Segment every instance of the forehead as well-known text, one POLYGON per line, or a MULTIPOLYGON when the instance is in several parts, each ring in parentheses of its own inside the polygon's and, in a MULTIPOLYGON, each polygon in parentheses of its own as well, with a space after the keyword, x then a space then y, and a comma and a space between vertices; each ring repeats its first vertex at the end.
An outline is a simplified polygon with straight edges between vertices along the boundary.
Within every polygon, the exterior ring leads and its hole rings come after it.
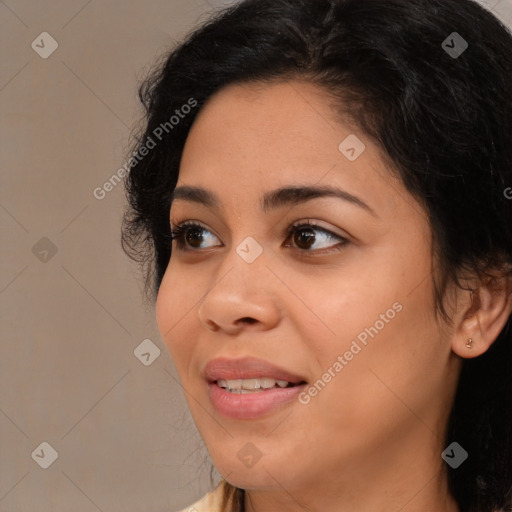
POLYGON ((326 93, 316 86, 303 82, 279 82, 269 84, 253 83, 232 85, 221 90, 208 101, 196 119, 187 139, 182 158, 178 185, 182 184, 200 186, 216 191, 218 195, 262 195, 267 191, 280 186, 299 185, 328 185, 342 187, 348 192, 367 197, 371 197, 376 209, 388 203, 390 195, 396 194, 396 184, 390 187, 391 174, 385 167, 379 148, 355 127, 345 122, 335 113, 326 93), (351 145, 355 151, 346 153, 351 145))

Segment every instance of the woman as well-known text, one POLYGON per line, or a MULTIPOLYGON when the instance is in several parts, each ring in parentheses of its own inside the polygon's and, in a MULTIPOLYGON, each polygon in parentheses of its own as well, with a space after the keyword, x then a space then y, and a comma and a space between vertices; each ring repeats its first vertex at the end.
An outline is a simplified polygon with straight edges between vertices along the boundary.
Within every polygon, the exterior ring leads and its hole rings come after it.
POLYGON ((512 462, 512 200, 512 35, 491 13, 469 0, 246 0, 216 16, 188 37, 141 88, 141 98, 147 110, 147 123, 136 145, 127 187, 130 207, 125 218, 123 241, 126 252, 143 263, 150 288, 154 293, 158 327, 176 365, 195 424, 223 481, 214 491, 186 510, 239 511, 397 511, 490 512, 511 510, 512 462))

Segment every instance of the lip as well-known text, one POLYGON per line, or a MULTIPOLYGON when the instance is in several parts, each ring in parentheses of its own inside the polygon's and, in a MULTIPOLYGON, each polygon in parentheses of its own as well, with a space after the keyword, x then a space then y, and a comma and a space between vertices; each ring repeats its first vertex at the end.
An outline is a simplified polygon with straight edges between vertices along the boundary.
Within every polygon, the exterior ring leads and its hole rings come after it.
POLYGON ((203 371, 203 377, 207 381, 209 398, 215 410, 222 415, 234 419, 258 419, 271 414, 291 404, 306 386, 305 379, 288 371, 263 360, 251 357, 246 357, 238 359, 216 358, 208 362, 203 371), (287 388, 273 388, 260 392, 245 394, 234 394, 217 385, 216 381, 220 379, 224 380, 258 378, 267 377, 279 380, 285 380, 295 385, 287 388))
POLYGON ((305 381, 303 377, 294 374, 288 371, 278 367, 264 360, 252 357, 237 358, 239 359, 217 358, 209 361, 206 365, 203 371, 203 376, 210 384, 220 379, 243 379, 268 377, 278 380, 284 380, 294 384, 298 384, 305 381))

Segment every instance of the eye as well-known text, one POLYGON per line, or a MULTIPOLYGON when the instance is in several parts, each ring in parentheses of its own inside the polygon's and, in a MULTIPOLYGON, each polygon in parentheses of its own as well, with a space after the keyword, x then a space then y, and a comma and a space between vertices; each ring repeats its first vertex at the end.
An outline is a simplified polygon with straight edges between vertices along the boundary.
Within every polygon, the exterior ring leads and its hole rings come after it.
MULTIPOLYGON (((319 252, 321 253, 339 250, 348 243, 347 239, 330 231, 325 229, 314 223, 307 221, 299 224, 295 224, 289 227, 286 233, 287 237, 285 242, 291 238, 294 244, 289 244, 285 243, 283 247, 292 247, 304 252, 319 252), (328 244, 329 241, 338 242, 337 247, 333 247, 334 243, 328 244), (314 247, 315 244, 320 247, 314 247)), ((201 244, 206 243, 210 240, 217 239, 208 229, 192 221, 186 221, 177 225, 175 229, 171 229, 171 240, 176 240, 178 249, 185 251, 193 251, 203 249, 209 247, 201 247, 201 244)), ((213 244, 209 246, 212 247, 221 244, 213 244)))
POLYGON ((322 253, 327 252, 341 250, 349 241, 345 238, 321 227, 313 222, 308 221, 290 226, 287 232, 287 240, 291 238, 294 245, 285 244, 285 247, 294 247, 305 252, 318 252, 322 253), (332 246, 337 244, 327 243, 330 241, 338 242, 337 246, 332 246), (322 236, 317 236, 319 232, 322 236), (317 245, 316 248, 312 246, 317 245))
POLYGON ((202 248, 201 245, 206 240, 216 238, 209 230, 198 224, 190 221, 179 224, 175 229, 171 229, 171 240, 177 240, 177 247, 181 250, 197 250, 202 248), (204 233, 209 233, 210 235, 204 236, 204 233))

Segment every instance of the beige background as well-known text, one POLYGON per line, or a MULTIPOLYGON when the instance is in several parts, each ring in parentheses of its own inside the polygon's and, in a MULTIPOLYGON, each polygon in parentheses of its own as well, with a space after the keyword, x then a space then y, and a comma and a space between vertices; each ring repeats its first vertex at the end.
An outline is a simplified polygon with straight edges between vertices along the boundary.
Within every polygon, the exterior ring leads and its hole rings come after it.
MULTIPOLYGON (((90 0, 59 1, 11 0, 0 3, 0 48, 1 155, 0 224, 3 254, 0 276, 1 331, 0 382, 0 512, 137 512, 170 512, 192 503, 208 489, 210 464, 188 412, 173 365, 157 333, 153 311, 145 307, 135 267, 120 250, 119 234, 124 194, 120 184, 99 201, 92 194, 125 163, 130 133, 141 113, 136 96, 138 82, 156 57, 203 19, 206 12, 224 3, 219 0, 136 0, 131 2, 90 0), (160 348, 161 354, 147 366, 134 356, 134 349, 147 338, 160 348), (34 40, 43 52, 50 49, 48 36, 37 37, 46 31, 58 42, 58 49, 45 60, 30 46, 34 40), (39 466, 51 460, 51 450, 41 442, 48 442, 59 455, 47 470, 39 466)), ((512 27, 512 0, 490 0, 484 3, 512 27)))

